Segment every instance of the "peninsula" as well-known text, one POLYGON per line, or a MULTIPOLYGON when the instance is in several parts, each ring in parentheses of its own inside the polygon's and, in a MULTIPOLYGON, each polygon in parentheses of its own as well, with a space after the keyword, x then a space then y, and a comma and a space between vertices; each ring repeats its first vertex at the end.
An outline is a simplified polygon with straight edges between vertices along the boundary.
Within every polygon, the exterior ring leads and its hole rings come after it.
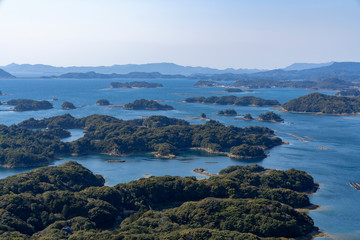
POLYGON ((0 180, 0 226, 0 239, 69 239, 107 239, 195 239, 188 236, 197 236, 197 239, 264 239, 309 237, 311 233, 318 230, 311 218, 294 208, 304 208, 311 204, 307 193, 316 191, 317 186, 311 176, 304 172, 293 169, 285 171, 269 170, 257 165, 243 166, 230 166, 220 171, 218 175, 200 181, 193 177, 184 177, 170 176, 143 178, 127 183, 118 184, 112 187, 104 186, 105 180, 102 176, 96 175, 76 162, 67 162, 59 166, 41 168, 0 180), (41 217, 34 209, 41 209, 41 217))

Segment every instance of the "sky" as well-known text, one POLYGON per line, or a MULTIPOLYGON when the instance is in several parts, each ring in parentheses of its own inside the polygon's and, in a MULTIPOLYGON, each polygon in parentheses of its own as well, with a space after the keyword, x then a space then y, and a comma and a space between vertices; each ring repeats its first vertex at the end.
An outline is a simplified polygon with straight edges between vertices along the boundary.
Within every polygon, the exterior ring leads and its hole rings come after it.
POLYGON ((296 62, 360 61, 360 1, 355 0, 175 0, 0 0, 0 66, 12 63, 46 64, 58 66, 92 66, 122 64, 137 64, 161 62, 169 62, 189 66, 202 66, 218 68, 253 68, 266 69, 281 68, 296 62))

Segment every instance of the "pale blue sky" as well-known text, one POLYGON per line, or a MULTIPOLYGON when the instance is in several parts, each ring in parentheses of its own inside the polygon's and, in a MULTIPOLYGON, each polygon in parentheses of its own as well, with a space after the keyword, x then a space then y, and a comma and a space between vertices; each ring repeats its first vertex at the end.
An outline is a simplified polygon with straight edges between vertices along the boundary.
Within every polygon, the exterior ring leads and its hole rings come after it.
POLYGON ((297 62, 360 61, 360 3, 355 0, 4 0, 0 1, 0 66, 13 62, 20 63, 40 63, 60 66, 81 65, 103 65, 158 62, 172 62, 183 65, 204 66, 222 68, 232 67, 237 68, 278 68, 297 62))

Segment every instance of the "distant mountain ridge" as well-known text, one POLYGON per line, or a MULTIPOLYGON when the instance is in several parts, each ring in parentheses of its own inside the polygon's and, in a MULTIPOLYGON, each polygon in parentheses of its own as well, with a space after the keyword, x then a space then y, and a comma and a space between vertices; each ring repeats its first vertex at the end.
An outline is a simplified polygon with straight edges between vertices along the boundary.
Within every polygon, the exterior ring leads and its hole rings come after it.
POLYGON ((7 72, 1 69, 0 70, 0 78, 14 78, 16 77, 7 72))
POLYGON ((261 70, 255 69, 236 69, 230 68, 222 70, 218 69, 205 67, 201 67, 183 66, 172 63, 160 63, 138 64, 117 65, 109 66, 86 67, 86 66, 61 67, 57 67, 48 65, 38 64, 34 65, 28 64, 17 64, 13 63, 3 67, 0 67, 7 71, 16 76, 23 77, 36 77, 54 75, 60 75, 68 73, 83 73, 94 72, 102 74, 110 74, 114 73, 119 74, 127 74, 133 72, 158 72, 162 74, 169 74, 173 75, 180 74, 184 75, 201 74, 219 74, 224 73, 247 74, 258 72, 261 70))
POLYGON ((325 67, 332 65, 335 62, 330 62, 326 63, 295 63, 287 67, 283 68, 283 70, 287 71, 300 70, 304 70, 316 68, 325 67))
POLYGON ((174 75, 162 74, 158 72, 149 72, 151 73, 143 72, 133 72, 126 74, 118 74, 114 73, 110 74, 105 74, 97 73, 92 71, 92 72, 81 73, 77 72, 72 73, 68 73, 57 76, 44 76, 41 78, 59 78, 80 79, 102 79, 123 78, 131 78, 156 79, 154 78, 161 79, 169 79, 182 78, 186 78, 186 76, 178 74, 174 75))
POLYGON ((360 82, 360 62, 336 62, 328 66, 316 68, 300 70, 296 70, 288 71, 282 69, 278 69, 267 71, 260 72, 249 74, 236 74, 228 73, 224 74, 204 75, 199 74, 191 76, 192 79, 202 80, 221 81, 242 81, 263 80, 286 81, 298 80, 311 81, 322 81, 329 78, 337 78, 341 80, 348 81, 360 82))
POLYGON ((47 65, 11 64, 2 68, 12 74, 4 76, 10 77, 14 75, 18 77, 24 77, 61 76, 74 77, 77 73, 80 78, 96 78, 131 77, 130 74, 137 74, 150 75, 145 78, 151 78, 152 73, 154 78, 158 78, 162 75, 167 75, 167 78, 175 78, 181 75, 194 79, 201 80, 224 81, 253 80, 276 80, 285 81, 294 80, 321 81, 330 78, 336 78, 347 81, 355 81, 360 82, 360 62, 335 62, 333 63, 310 64, 304 63, 296 63, 284 69, 278 69, 262 71, 255 69, 227 69, 221 70, 212 68, 200 67, 181 66, 171 63, 154 63, 137 65, 133 64, 93 67, 56 67, 47 65), (299 69, 297 70, 289 70, 291 69, 299 69), (113 75, 111 76, 103 76, 105 75, 113 75), (92 75, 91 77, 86 75, 92 75))

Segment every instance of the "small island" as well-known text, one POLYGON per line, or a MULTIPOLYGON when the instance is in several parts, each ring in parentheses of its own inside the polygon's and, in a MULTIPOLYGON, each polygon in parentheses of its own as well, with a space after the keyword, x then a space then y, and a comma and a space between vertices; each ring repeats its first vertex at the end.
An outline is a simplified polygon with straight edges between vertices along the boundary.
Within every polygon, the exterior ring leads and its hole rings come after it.
POLYGON ((69 102, 65 101, 67 102, 64 102, 61 106, 62 109, 65 110, 71 110, 76 109, 76 108, 73 103, 69 102))
POLYGON ((243 90, 239 88, 229 88, 224 90, 226 91, 224 92, 233 93, 239 93, 243 92, 243 90))
POLYGON ((280 106, 280 103, 276 100, 266 100, 261 98, 250 96, 248 96, 238 97, 230 95, 232 96, 225 96, 219 97, 215 96, 207 97, 191 97, 184 100, 185 103, 193 103, 208 104, 225 105, 246 106, 280 106))
POLYGON ((292 100, 282 105, 284 111, 300 113, 311 113, 320 114, 335 115, 339 115, 360 114, 360 98, 344 97, 332 96, 324 94, 318 93, 312 93, 292 100))
POLYGON ((125 104, 123 107, 124 109, 131 110, 174 110, 173 106, 160 104, 156 101, 152 100, 140 99, 141 100, 136 100, 132 103, 125 104))
POLYGON ((0 69, 0 79, 10 79, 17 78, 11 74, 7 72, 2 69, 0 69))
POLYGON ((117 82, 113 82, 110 84, 110 88, 124 88, 128 89, 137 88, 159 88, 163 87, 163 85, 159 83, 151 83, 143 81, 139 82, 135 81, 133 82, 129 82, 123 83, 117 82))
POLYGON ((236 116, 238 115, 236 111, 233 109, 228 109, 226 110, 220 110, 217 114, 217 115, 228 116, 236 116))
POLYGON ((280 115, 273 112, 268 112, 266 113, 260 114, 258 119, 259 121, 276 122, 284 122, 284 118, 283 120, 280 115))
POLYGON ((274 122, 279 123, 284 122, 284 118, 283 120, 280 115, 273 112, 267 112, 265 113, 260 114, 258 118, 256 119, 254 119, 252 115, 248 113, 247 115, 246 113, 242 119, 242 120, 249 121, 257 121, 270 122, 274 122))
POLYGON ((96 104, 97 105, 102 106, 106 106, 110 105, 110 102, 108 100, 104 99, 101 99, 97 101, 96 104))
POLYGON ((71 137, 71 133, 68 131, 62 128, 58 127, 49 127, 45 129, 46 132, 54 136, 61 138, 66 138, 71 137))
POLYGON ((50 102, 43 100, 44 101, 39 101, 28 99, 14 99, 6 102, 7 105, 15 106, 13 110, 16 111, 22 112, 23 111, 30 111, 47 110, 53 108, 53 106, 50 102))

